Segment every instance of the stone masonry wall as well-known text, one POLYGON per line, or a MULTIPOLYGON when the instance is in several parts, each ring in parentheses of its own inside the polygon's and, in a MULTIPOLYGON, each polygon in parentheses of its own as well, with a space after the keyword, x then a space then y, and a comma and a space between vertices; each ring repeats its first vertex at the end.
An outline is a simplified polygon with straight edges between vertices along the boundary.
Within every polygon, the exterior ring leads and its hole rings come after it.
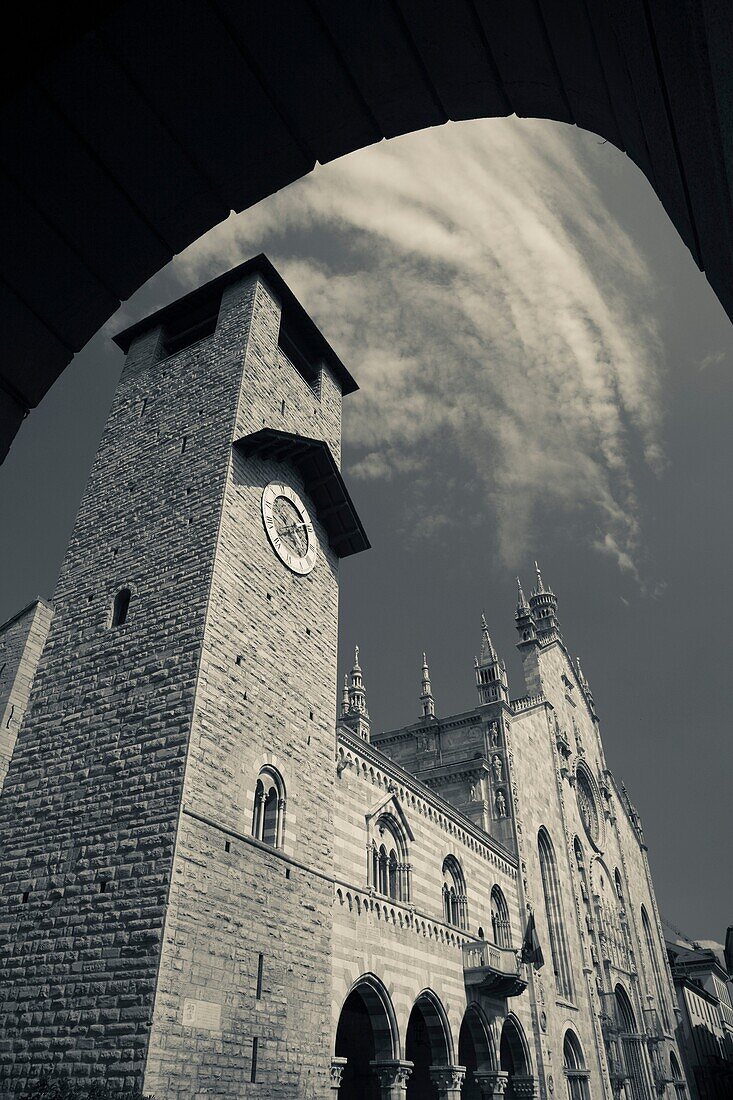
MULTIPOLYGON (((145 1087, 168 1099, 210 1095, 218 1097, 321 1098, 328 1095, 333 858, 332 800, 337 650, 338 564, 296 469, 286 463, 245 457, 235 449, 228 474, 200 671, 145 1087), (314 520, 320 551, 314 570, 303 578, 285 568, 269 546, 260 514, 261 491, 270 480, 286 480, 304 499, 314 520), (256 780, 264 763, 277 767, 287 790, 283 850, 276 851, 251 838, 256 780)), ((327 440, 338 460, 340 449, 340 389, 325 368, 316 395, 278 348, 279 304, 262 283, 257 292, 235 437, 242 437, 266 425, 327 440)))
POLYGON ((146 332, 131 348, 80 508, 54 597, 55 615, 33 688, 28 719, 21 729, 0 803, 0 964, 3 974, 0 1008, 0 1096, 12 1096, 43 1068, 61 1068, 78 1081, 105 1074, 122 1085, 142 1084, 186 755, 221 506, 229 464, 251 308, 258 282, 253 278, 226 291, 215 335, 159 362, 159 331, 146 332), (125 625, 110 630, 112 598, 123 585, 133 592, 125 625))
POLYGON ((28 705, 33 681, 47 635, 53 613, 52 605, 39 598, 0 627, 0 791, 8 770, 18 732, 22 724, 28 705))

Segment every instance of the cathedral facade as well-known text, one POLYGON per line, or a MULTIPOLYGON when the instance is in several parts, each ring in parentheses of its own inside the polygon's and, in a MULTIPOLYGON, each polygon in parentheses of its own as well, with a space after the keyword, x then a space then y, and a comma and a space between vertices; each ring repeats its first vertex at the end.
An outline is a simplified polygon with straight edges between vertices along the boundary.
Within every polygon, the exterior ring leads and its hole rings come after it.
POLYGON ((0 1097, 14 1097, 44 1070, 86 1083, 99 1078, 178 1100, 247 1097, 370 1100, 493 1098, 680 1100, 687 1095, 676 1038, 677 1016, 639 815, 606 766, 592 690, 560 633, 557 599, 539 574, 528 598, 519 587, 516 622, 526 681, 514 698, 485 622, 475 666, 476 704, 458 715, 439 717, 424 656, 418 719, 402 730, 372 731, 359 652, 336 708, 339 561, 370 545, 340 472, 341 402, 356 383, 271 264, 260 255, 117 336, 126 362, 60 575, 40 657, 23 640, 5 641, 12 664, 35 671, 18 713, 0 805, 0 941, 5 977, 0 1004, 0 1097))

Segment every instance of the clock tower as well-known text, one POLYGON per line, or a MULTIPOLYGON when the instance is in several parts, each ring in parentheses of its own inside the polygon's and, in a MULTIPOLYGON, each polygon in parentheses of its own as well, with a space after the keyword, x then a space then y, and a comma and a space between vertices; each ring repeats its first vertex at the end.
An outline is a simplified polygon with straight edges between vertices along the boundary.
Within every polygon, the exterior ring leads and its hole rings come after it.
MULTIPOLYGON (((17 1005, 3 1016, 2 1049, 44 1050, 43 1066, 84 1082, 98 1075, 166 1097, 242 1097, 242 1083, 278 1080, 282 1097, 321 1097, 327 1094, 331 1036, 330 971, 333 856, 333 785, 339 560, 369 545, 340 473, 341 399, 357 385, 269 261, 259 256, 129 328, 115 339, 128 356, 54 596, 54 618, 0 805, 0 936, 17 1005)), ((0 1075, 10 1094, 25 1084, 33 1068, 15 1058, 0 1075)))

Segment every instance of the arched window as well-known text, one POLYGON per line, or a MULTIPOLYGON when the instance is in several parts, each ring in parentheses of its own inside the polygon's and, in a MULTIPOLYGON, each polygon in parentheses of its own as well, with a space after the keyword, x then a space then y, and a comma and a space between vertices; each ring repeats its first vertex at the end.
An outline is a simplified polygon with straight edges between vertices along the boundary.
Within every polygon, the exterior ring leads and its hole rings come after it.
POLYGON ((658 958, 651 926, 646 909, 642 904, 641 909, 641 919, 648 953, 653 973, 658 1009, 661 1021, 667 1030, 669 1024, 666 1003, 663 992, 662 978, 659 965, 658 958))
POLYGON ((377 839, 373 840, 371 846, 370 873, 370 884, 376 892, 399 902, 410 902, 410 866, 408 860, 407 841, 399 824, 392 814, 384 813, 376 825, 377 839))
POLYGON ((127 618, 132 593, 129 588, 122 588, 116 593, 113 603, 111 622, 111 627, 117 627, 123 625, 127 618))
POLYGON ((492 888, 490 901, 493 943, 500 947, 511 948, 511 938, 508 907, 502 890, 495 884, 492 888))
POLYGON ((443 902, 443 914, 445 922, 459 928, 463 929, 467 928, 467 902, 465 881, 461 867, 455 856, 449 855, 444 859, 442 868, 443 878, 443 886, 442 890, 443 902))
POLYGON ((670 1054, 670 1067, 672 1082, 677 1100, 687 1100, 687 1093, 685 1081, 679 1062, 673 1050, 670 1054))
POLYGON ((549 937, 557 990, 561 996, 572 998, 573 990, 567 943, 562 909, 560 888, 554 851, 551 840, 545 829, 541 828, 538 835, 538 849, 549 937))
POLYGON ((568 1100, 590 1100, 589 1081, 589 1076, 579 1039, 572 1030, 568 1029, 565 1035, 563 1046, 563 1063, 567 1084, 568 1100))
POLYGON ((256 784, 253 811, 252 836, 264 843, 276 848, 282 847, 284 830, 286 799, 284 782, 276 769, 268 765, 261 770, 256 784))
POLYGON ((627 1100, 646 1100, 650 1094, 651 1076, 647 1053, 645 1036, 641 1035, 638 1030, 635 1017, 628 995, 621 985, 616 985, 615 998, 617 1014, 617 1025, 619 1033, 619 1053, 622 1063, 622 1069, 626 1077, 624 1088, 627 1100))

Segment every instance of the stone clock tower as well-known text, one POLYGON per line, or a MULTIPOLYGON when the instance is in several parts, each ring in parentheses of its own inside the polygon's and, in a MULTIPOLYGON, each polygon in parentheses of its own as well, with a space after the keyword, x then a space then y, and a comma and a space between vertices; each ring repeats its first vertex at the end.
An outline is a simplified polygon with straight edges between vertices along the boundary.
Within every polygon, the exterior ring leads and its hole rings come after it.
POLYGON ((339 472, 341 398, 356 389, 354 381, 266 258, 259 256, 118 335, 127 359, 54 596, 54 619, 0 803, 0 944, 5 975, 1 1022, 0 1096, 12 1096, 44 1066, 84 1081, 96 1074, 167 1097, 241 1097, 263 1080, 276 1081, 278 1097, 328 1096, 333 848, 332 812, 339 558, 369 546, 339 472))

